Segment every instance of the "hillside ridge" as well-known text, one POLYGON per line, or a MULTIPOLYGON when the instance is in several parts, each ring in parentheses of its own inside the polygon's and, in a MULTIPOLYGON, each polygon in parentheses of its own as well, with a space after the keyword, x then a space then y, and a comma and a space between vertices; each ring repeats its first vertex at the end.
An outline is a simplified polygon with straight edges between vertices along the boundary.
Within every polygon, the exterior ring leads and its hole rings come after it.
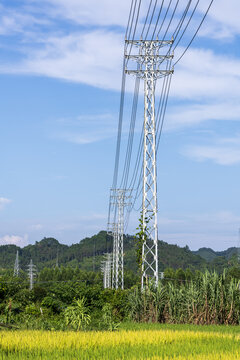
MULTIPOLYGON (((87 270, 99 271, 104 254, 112 251, 112 237, 108 235, 105 231, 101 231, 92 237, 87 237, 76 243, 70 245, 62 244, 56 239, 51 237, 47 238, 46 237, 39 241, 21 248, 15 245, 0 245, 0 267, 7 269, 13 268, 17 250, 19 251, 20 266, 24 268, 28 265, 31 258, 39 270, 45 267, 51 267, 55 266, 57 257, 59 265, 78 267, 87 270)), ((230 248, 224 251, 217 252, 209 248, 201 248, 197 251, 191 251, 188 246, 182 247, 159 240, 159 270, 162 271, 168 267, 197 270, 210 269, 222 270, 223 267, 227 267, 229 262, 237 253, 237 248, 230 248)), ((128 235, 124 235, 124 261, 126 268, 135 271, 137 270, 135 251, 135 243, 134 236, 128 235)))

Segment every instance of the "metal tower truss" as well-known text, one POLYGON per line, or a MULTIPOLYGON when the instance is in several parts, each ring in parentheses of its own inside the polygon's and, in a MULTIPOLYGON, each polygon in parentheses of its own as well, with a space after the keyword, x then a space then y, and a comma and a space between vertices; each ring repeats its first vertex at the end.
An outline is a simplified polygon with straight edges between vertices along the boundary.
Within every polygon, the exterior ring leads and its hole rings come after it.
POLYGON ((240 264, 240 227, 239 230, 238 239, 237 254, 237 259, 239 266, 240 264))
POLYGON ((112 261, 112 288, 114 289, 116 285, 117 279, 117 275, 116 277, 117 271, 117 263, 116 259, 118 258, 118 244, 117 239, 118 241, 117 232, 117 224, 115 223, 113 223, 112 226, 111 234, 113 238, 113 244, 112 261))
POLYGON ((113 265, 112 284, 112 288, 118 289, 119 288, 124 289, 124 256, 123 249, 124 227, 124 208, 130 204, 126 200, 131 197, 125 194, 130 190, 122 189, 114 189, 113 202, 115 206, 116 212, 116 222, 113 226, 113 265))
POLYGON ((14 276, 17 276, 18 278, 19 274, 20 267, 19 264, 19 251, 17 250, 16 258, 14 268, 14 276))
POLYGON ((132 74, 144 80, 144 140, 143 163, 143 188, 142 211, 143 242, 142 255, 142 290, 149 279, 152 279, 157 285, 158 281, 158 238, 157 215, 157 177, 156 154, 156 133, 155 110, 155 95, 156 81, 161 78, 173 73, 173 69, 167 71, 167 62, 174 57, 169 54, 169 49, 165 51, 166 55, 160 55, 160 50, 164 47, 169 47, 173 44, 173 39, 169 41, 153 40, 126 40, 126 45, 130 44, 133 47, 137 47, 140 52, 136 55, 131 55, 125 54, 128 64, 130 59, 138 63, 137 70, 124 70, 128 74, 132 74))
POLYGON ((33 263, 31 258, 30 263, 28 266, 28 274, 30 286, 30 290, 33 290, 34 283, 34 279, 36 275, 36 267, 33 263))
POLYGON ((112 253, 108 253, 104 255, 106 256, 105 260, 102 263, 101 269, 103 274, 103 281, 104 289, 109 288, 111 288, 111 278, 112 260, 112 253))

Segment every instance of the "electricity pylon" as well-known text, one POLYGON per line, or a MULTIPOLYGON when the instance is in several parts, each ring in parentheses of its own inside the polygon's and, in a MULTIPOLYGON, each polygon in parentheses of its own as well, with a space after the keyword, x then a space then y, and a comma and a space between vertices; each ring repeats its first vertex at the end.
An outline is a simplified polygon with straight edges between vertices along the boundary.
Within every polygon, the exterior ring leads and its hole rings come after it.
POLYGON ((163 65, 166 69, 166 60, 172 59, 174 55, 169 55, 169 51, 166 52, 167 55, 160 55, 160 51, 164 46, 169 46, 173 43, 173 39, 169 41, 153 40, 139 40, 126 40, 126 45, 130 44, 131 46, 139 49, 138 55, 125 54, 126 59, 136 61, 138 65, 136 70, 124 70, 128 74, 133 74, 144 81, 144 137, 143 160, 143 188, 142 211, 143 248, 142 249, 142 290, 149 278, 153 280, 157 286, 158 280, 158 237, 157 214, 157 175, 156 152, 156 132, 155 109, 155 94, 156 82, 159 78, 167 76, 173 72, 173 70, 164 70, 163 65))
POLYGON ((31 258, 30 263, 28 266, 28 274, 30 285, 30 290, 34 289, 33 288, 34 283, 34 279, 36 275, 36 267, 33 263, 31 258))
POLYGON ((114 194, 112 196, 112 200, 115 206, 116 211, 115 216, 117 222, 113 224, 112 230, 113 238, 113 255, 112 278, 112 288, 118 289, 119 288, 124 289, 124 256, 123 249, 124 243, 123 245, 124 233, 124 208, 130 203, 125 201, 130 197, 126 196, 126 192, 130 190, 122 189, 115 189, 114 194))
POLYGON ((59 251, 57 250, 56 264, 55 267, 57 270, 59 267, 59 251))
POLYGON ((118 247, 118 231, 117 229, 118 227, 116 223, 113 223, 112 226, 113 247, 112 260, 112 287, 113 289, 116 288, 117 280, 118 266, 118 262, 117 260, 119 256, 118 247))
POLYGON ((103 281, 104 289, 109 288, 111 288, 111 277, 112 259, 112 254, 110 253, 108 253, 104 255, 106 255, 106 259, 102 262, 102 266, 101 268, 103 275, 103 281))
POLYGON ((17 250, 15 263, 14 268, 14 276, 17 276, 18 278, 19 274, 20 267, 19 264, 19 251, 17 250))
POLYGON ((239 266, 240 264, 240 227, 239 229, 238 240, 237 255, 237 259, 239 266))

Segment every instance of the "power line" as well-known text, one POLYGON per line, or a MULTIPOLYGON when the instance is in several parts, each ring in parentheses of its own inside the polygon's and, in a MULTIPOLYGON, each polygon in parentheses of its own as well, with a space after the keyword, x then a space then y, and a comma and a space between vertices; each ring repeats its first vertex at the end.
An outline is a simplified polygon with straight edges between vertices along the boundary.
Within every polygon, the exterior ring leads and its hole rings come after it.
POLYGON ((162 0, 162 2, 159 13, 158 14, 157 20, 155 26, 151 40, 153 40, 155 35, 156 31, 160 18, 162 11, 163 5, 165 0, 162 0))
POLYGON ((147 22, 149 15, 152 4, 152 1, 154 0, 150 0, 150 4, 148 8, 147 15, 145 19, 144 25, 141 33, 141 37, 143 37, 143 33, 144 33, 147 22))
POLYGON ((204 22, 207 15, 214 1, 215 0, 211 0, 210 4, 202 19, 202 20, 199 25, 195 33, 194 34, 194 35, 186 48, 182 54, 177 60, 174 64, 174 66, 181 60, 188 50, 189 48, 192 44, 200 29, 203 23, 204 22))
POLYGON ((145 36, 145 41, 147 39, 149 32, 152 22, 153 18, 156 8, 156 7, 158 0, 155 0, 155 3, 153 9, 151 18, 150 23, 149 23, 147 32, 145 36))
POLYGON ((175 46, 174 45, 174 50, 176 49, 184 35, 192 19, 199 4, 200 0, 198 0, 196 3, 196 4, 186 25, 182 33, 175 46))

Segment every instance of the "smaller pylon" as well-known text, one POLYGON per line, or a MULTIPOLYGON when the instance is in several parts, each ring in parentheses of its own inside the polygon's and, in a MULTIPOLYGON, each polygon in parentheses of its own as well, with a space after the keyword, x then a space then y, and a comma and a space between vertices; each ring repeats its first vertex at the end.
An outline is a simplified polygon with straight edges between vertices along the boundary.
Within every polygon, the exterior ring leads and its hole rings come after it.
POLYGON ((239 266, 240 264, 240 227, 239 229, 238 240, 237 255, 237 259, 239 266))
POLYGON ((132 197, 125 194, 131 189, 115 189, 112 198, 114 202, 113 203, 115 206, 115 220, 117 222, 113 224, 113 228, 112 232, 113 236, 113 264, 112 287, 116 289, 120 288, 124 290, 124 253, 123 249, 124 233, 124 211, 125 207, 130 205, 129 199, 132 197))
POLYGON ((106 256, 105 260, 102 263, 101 269, 103 274, 103 283, 104 289, 109 288, 111 288, 111 277, 112 259, 112 253, 108 253, 104 255, 106 256))
POLYGON ((30 290, 33 290, 34 283, 34 279, 36 275, 36 267, 33 263, 31 258, 30 263, 28 266, 28 275, 30 283, 30 290))
POLYGON ((59 268, 59 253, 57 249, 57 253, 56 262, 55 268, 59 268))
POLYGON ((17 250, 16 258, 14 268, 14 276, 17 276, 18 278, 19 274, 19 268, 20 270, 19 261, 19 251, 17 250))
POLYGON ((112 253, 108 253, 107 256, 106 266, 106 270, 107 274, 106 281, 107 288, 111 288, 111 279, 112 263, 112 253))

